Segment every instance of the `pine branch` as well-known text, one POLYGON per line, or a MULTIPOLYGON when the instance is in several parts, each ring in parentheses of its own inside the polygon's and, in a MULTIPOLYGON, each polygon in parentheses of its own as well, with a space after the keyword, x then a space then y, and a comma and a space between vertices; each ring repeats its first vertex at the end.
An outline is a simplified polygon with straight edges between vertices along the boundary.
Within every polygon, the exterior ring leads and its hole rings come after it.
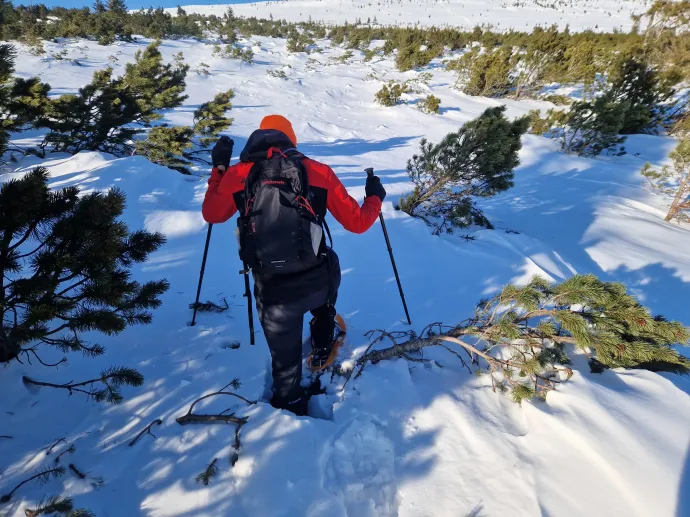
POLYGON ((70 395, 75 392, 82 393, 92 398, 97 402, 106 401, 113 404, 117 404, 122 402, 123 398, 120 392, 120 387, 124 385, 136 387, 140 386, 144 383, 144 378, 138 371, 125 367, 112 367, 102 372, 100 377, 77 383, 70 382, 63 384, 57 384, 34 380, 26 376, 22 378, 23 382, 28 385, 42 386, 68 390, 70 395), (105 387, 98 389, 94 388, 94 384, 100 384, 105 387), (90 386, 90 389, 83 389, 84 386, 90 386))
POLYGON ((218 468, 216 464, 217 462, 217 458, 214 458, 212 462, 208 465, 204 471, 198 475, 195 479, 197 483, 201 483, 205 486, 207 486, 211 483, 218 473, 218 468))
POLYGON ((59 496, 50 496, 52 497, 45 498, 40 501, 38 507, 34 510, 26 509, 25 512, 26 517, 36 517, 40 515, 54 514, 57 513, 65 514, 73 510, 73 502, 71 498, 59 496))
POLYGON ((189 306, 190 310, 194 310, 195 308, 200 312, 204 312, 220 314, 228 310, 229 309, 229 305, 226 298, 222 298, 223 305, 217 304, 211 301, 192 303, 189 306))
POLYGON ((136 444, 137 441, 145 434, 151 435, 155 440, 156 436, 151 432, 151 427, 155 425, 160 425, 163 423, 161 419, 156 419, 147 425, 142 431, 138 433, 136 437, 128 444, 130 447, 136 444))
POLYGON ((4 495, 0 498, 0 503, 5 503, 9 502, 16 491, 24 485, 32 481, 36 480, 40 483, 46 483, 51 479, 56 479, 64 475, 66 471, 63 466, 41 470, 30 477, 22 481, 13 488, 8 494, 4 495))

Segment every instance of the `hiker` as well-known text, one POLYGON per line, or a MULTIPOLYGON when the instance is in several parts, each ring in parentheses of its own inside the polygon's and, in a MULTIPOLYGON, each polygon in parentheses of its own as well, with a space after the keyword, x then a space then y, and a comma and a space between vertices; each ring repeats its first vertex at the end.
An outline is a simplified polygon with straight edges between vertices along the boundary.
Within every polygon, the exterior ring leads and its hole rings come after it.
POLYGON ((308 397, 301 385, 303 317, 309 311, 313 317, 310 324, 312 351, 309 365, 316 372, 326 367, 336 358, 331 353, 336 335, 335 306, 341 275, 338 257, 331 247, 327 246, 324 232, 330 236, 325 220, 327 209, 345 229, 355 233, 366 232, 378 217, 386 192, 379 178, 372 175, 366 181, 366 197, 361 207, 347 192, 344 186, 329 166, 306 157, 297 150, 297 139, 290 122, 280 115, 269 115, 261 121, 260 128, 251 134, 237 164, 229 167, 234 141, 223 136, 212 150, 213 167, 202 209, 204 219, 210 223, 224 223, 239 209, 237 233, 241 259, 253 270, 256 306, 272 358, 273 389, 272 406, 306 416, 308 397))

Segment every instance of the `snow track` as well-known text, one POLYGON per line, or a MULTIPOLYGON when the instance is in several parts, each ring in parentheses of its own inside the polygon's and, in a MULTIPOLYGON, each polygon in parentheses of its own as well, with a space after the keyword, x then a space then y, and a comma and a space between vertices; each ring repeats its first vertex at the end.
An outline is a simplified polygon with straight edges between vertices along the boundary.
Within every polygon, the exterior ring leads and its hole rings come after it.
POLYGON ((325 447, 322 465, 323 479, 321 489, 333 497, 317 502, 309 512, 307 517, 397 517, 397 489, 395 477, 395 453, 393 444, 385 435, 383 426, 372 415, 359 415, 334 433, 334 440, 325 447))

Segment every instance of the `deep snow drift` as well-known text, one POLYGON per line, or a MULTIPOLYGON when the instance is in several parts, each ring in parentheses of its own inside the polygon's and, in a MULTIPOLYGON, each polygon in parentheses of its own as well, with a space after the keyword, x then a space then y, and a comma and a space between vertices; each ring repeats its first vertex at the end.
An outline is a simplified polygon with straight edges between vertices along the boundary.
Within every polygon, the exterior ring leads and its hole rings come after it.
MULTIPOLYGON (((195 399, 240 377, 245 398, 263 399, 270 384, 269 354, 260 332, 255 347, 249 347, 245 303, 232 222, 214 228, 202 299, 229 301, 229 314, 200 316, 196 327, 188 327, 206 230, 200 211, 206 181, 150 164, 143 157, 116 158, 98 153, 27 158, 3 171, 2 182, 41 163, 50 169, 53 188, 76 184, 85 190, 121 187, 128 195, 127 224, 165 232, 169 243, 135 274, 142 280, 167 277, 172 285, 151 325, 129 329, 117 337, 90 336, 109 350, 98 360, 69 355, 70 365, 56 370, 14 363, 0 372, 0 434, 14 437, 0 440, 0 495, 55 457, 45 450, 60 437, 77 449, 68 459, 88 475, 84 481, 69 475, 46 486, 25 485, 10 504, 0 507, 0 515, 19 516, 45 494, 65 493, 101 517, 159 516, 412 517, 481 515, 488 516, 592 516, 687 517, 690 513, 690 380, 642 371, 610 371, 596 376, 576 357, 576 374, 542 403, 513 404, 508 397, 492 393, 487 379, 471 376, 444 349, 426 352, 445 368, 398 361, 371 365, 342 391, 342 378, 321 378, 328 393, 313 399, 311 411, 317 418, 297 418, 261 402, 247 409, 226 400, 214 400, 202 409, 219 412, 232 406, 250 419, 243 431, 239 461, 232 469, 228 463, 235 432, 231 426, 179 426, 175 421, 195 399), (126 401, 118 407, 100 405, 47 388, 31 393, 21 383, 21 375, 57 382, 83 379, 109 364, 132 365, 146 376, 144 388, 125 390, 126 401), (216 457, 221 474, 210 487, 195 484, 194 477, 216 457), (164 422, 131 448, 126 444, 156 417, 164 422)), ((308 67, 306 55, 285 55, 285 41, 253 37, 256 65, 212 58, 212 46, 190 41, 164 41, 162 49, 168 59, 181 50, 193 69, 201 62, 209 63, 210 77, 189 73, 187 104, 166 116, 167 122, 187 124, 196 105, 229 87, 235 88, 233 136, 237 155, 262 116, 275 111, 292 119, 302 152, 331 164, 353 196, 363 198, 366 166, 376 167, 389 193, 384 212, 416 330, 433 321, 457 322, 469 316, 476 302, 507 283, 525 281, 537 272, 555 280, 586 272, 624 282, 653 311, 690 324, 690 228, 664 223, 664 201, 644 192, 639 170, 646 160, 661 164, 674 142, 660 137, 630 137, 626 157, 593 159, 566 157, 546 138, 526 135, 514 189, 483 204, 496 229, 471 232, 476 240, 433 236, 424 224, 392 209, 397 197, 411 189, 404 168, 423 135, 434 141, 501 101, 469 97, 451 89, 452 75, 436 68, 429 89, 443 101, 441 115, 424 115, 413 104, 383 109, 372 102, 380 81, 363 79, 372 71, 387 79, 415 77, 396 72, 391 61, 363 64, 357 54, 349 64, 334 63, 343 51, 333 48, 312 57, 329 66, 308 67), (288 79, 271 78, 264 72, 283 66, 288 79)), ((363 333, 374 328, 403 329, 403 314, 379 224, 362 236, 350 235, 329 220, 344 274, 338 306, 351 331, 340 358, 355 359, 369 343, 363 333)), ((146 42, 105 47, 83 41, 65 44, 74 57, 85 54, 84 67, 36 58, 22 51, 17 62, 20 76, 39 74, 59 93, 73 91, 117 53, 116 73, 146 42)), ((517 116, 546 103, 507 101, 509 116, 517 116)))

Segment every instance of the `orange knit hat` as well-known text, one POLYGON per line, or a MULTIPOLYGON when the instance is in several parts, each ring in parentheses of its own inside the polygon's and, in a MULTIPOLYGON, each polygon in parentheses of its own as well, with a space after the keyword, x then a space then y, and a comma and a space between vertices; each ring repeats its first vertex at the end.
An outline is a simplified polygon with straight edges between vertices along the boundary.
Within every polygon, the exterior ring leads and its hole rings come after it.
POLYGON ((289 120, 280 115, 270 115, 263 118, 258 129, 265 130, 271 129, 280 131, 286 135, 296 147, 297 143, 297 139, 291 124, 289 120))

